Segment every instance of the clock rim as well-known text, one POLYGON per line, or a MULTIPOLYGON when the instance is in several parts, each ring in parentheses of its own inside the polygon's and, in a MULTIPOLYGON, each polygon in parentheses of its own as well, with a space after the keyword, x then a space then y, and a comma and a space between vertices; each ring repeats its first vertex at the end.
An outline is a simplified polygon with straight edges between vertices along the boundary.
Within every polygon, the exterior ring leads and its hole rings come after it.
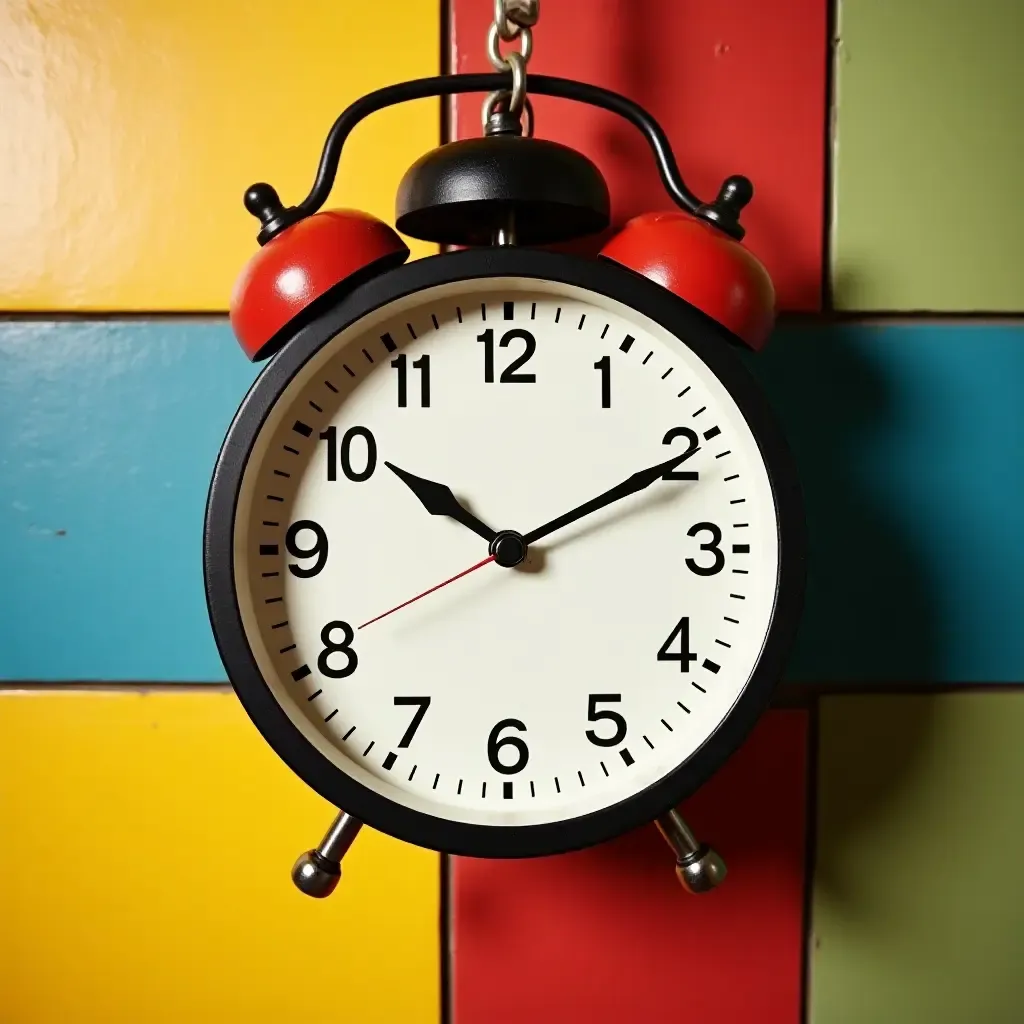
POLYGON ((263 738, 294 773, 322 797, 372 827, 401 840, 443 853, 480 857, 511 858, 549 855, 587 847, 605 841, 659 817, 706 783, 740 747, 767 708, 786 663, 800 621, 806 578, 806 536, 801 489, 786 440, 765 395, 738 355, 742 342, 710 317, 652 281, 612 261, 510 247, 464 250, 434 255, 387 271, 354 289, 299 330, 266 365, 242 401, 225 436, 212 477, 205 514, 203 555, 206 602, 215 640, 234 692, 263 738), (531 278, 576 286, 618 301, 655 321, 702 360, 726 388, 751 431, 764 461, 777 511, 779 554, 775 601, 761 654, 748 682, 725 718, 689 759, 651 785, 618 802, 577 817, 529 825, 490 825, 453 821, 396 803, 354 780, 312 746, 271 693, 258 668, 243 627, 234 581, 234 538, 237 503, 244 472, 257 437, 270 411, 305 363, 342 330, 387 303, 438 285, 497 277, 531 278))

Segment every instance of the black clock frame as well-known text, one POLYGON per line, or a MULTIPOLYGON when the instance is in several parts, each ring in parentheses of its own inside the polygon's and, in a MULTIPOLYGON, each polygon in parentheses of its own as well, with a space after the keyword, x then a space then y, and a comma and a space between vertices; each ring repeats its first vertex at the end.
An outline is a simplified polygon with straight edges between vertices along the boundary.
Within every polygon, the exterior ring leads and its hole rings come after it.
POLYGON ((204 535, 204 568, 208 609, 219 652, 238 698, 263 737, 290 768, 321 796, 374 828, 417 845, 452 854, 504 858, 548 855, 593 845, 655 819, 697 790, 736 751, 767 707, 785 665, 801 614, 805 577, 806 547, 801 492, 785 439, 762 392, 736 353, 737 339, 709 317, 655 283, 615 263, 537 250, 498 247, 465 250, 425 258, 382 273, 351 291, 301 329, 268 364, 247 393, 230 426, 217 461, 208 498, 204 535), (340 331, 384 304, 424 289, 465 280, 507 276, 553 281, 584 288, 625 304, 657 322, 704 361, 729 392, 750 427, 764 458, 777 510, 779 534, 778 584, 771 623, 756 667, 735 704, 718 728, 688 760, 648 788, 606 808, 562 821, 522 826, 496 826, 457 822, 417 811, 392 801, 351 778, 310 744, 272 695, 259 670, 248 643, 236 597, 233 557, 236 506, 245 466, 264 421, 291 380, 315 353, 340 331))

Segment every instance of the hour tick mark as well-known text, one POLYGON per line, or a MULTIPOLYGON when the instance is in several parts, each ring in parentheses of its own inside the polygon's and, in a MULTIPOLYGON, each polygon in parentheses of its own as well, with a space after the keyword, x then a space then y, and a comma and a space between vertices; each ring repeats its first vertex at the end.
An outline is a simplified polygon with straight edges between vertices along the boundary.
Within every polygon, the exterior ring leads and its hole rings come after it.
POLYGON ((309 404, 315 411, 323 413, 323 409, 316 403, 309 399, 309 404))
POLYGON ((356 376, 354 372, 347 364, 343 364, 343 369, 347 372, 350 377, 354 377, 356 376))
POLYGON ((672 372, 673 368, 671 367, 662 375, 661 379, 663 380, 667 378, 672 372))
POLYGON ((407 329, 412 339, 416 340, 417 337, 412 324, 407 322, 407 329))
POLYGON ((362 353, 369 363, 373 364, 374 360, 367 350, 368 349, 362 348, 362 353))
POLYGON ((630 766, 636 761, 627 748, 622 748, 619 752, 622 759, 626 766, 630 766))
POLYGON ((310 675, 311 671, 308 665, 304 664, 291 672, 291 675, 294 681, 298 681, 310 675))
POLYGON ((654 745, 646 735, 643 735, 642 737, 649 747, 649 748, 654 749, 654 745))
POLYGON ((733 553, 740 554, 746 554, 750 552, 750 544, 733 544, 732 549, 733 553))
POLYGON ((513 799, 513 784, 510 780, 503 783, 503 799, 513 799))
POLYGON ((642 365, 646 365, 647 363, 653 355, 653 351, 652 351, 647 354, 647 355, 642 362, 642 365))
POLYGON ((342 741, 347 741, 354 731, 356 731, 356 727, 352 726, 344 735, 342 738, 342 741))
POLYGON ((397 759, 397 755, 393 752, 389 752, 383 762, 382 767, 386 770, 391 770, 397 759))
POLYGON ((311 695, 307 699, 307 701, 311 701, 315 699, 323 693, 322 689, 316 691, 311 695))
POLYGON ((338 714, 338 709, 335 709, 329 713, 324 719, 325 723, 330 721, 334 717, 338 714))
POLYGON ((312 433, 312 427, 297 419, 293 424, 292 430, 305 437, 309 437, 312 433))
POLYGON ((621 352, 628 353, 634 342, 635 338, 631 335, 627 334, 619 347, 621 352))
POLYGON ((279 546, 276 544, 261 544, 259 547, 259 552, 261 556, 275 556, 279 554, 279 546))
POLYGON ((582 314, 578 326, 578 330, 582 330, 585 320, 585 314, 582 314))
POLYGON ((714 674, 717 674, 720 670, 720 665, 708 659, 704 659, 702 667, 714 674))
POLYGON ((385 349, 388 353, 392 353, 397 350, 397 346, 389 332, 385 332, 379 337, 385 349))
POLYGON ((375 741, 371 741, 370 743, 364 751, 363 754, 364 757, 367 756, 371 749, 373 748, 375 741))
POLYGON ((514 301, 504 301, 503 306, 503 318, 506 320, 514 320, 514 301))
POLYGON ((703 433, 704 440, 710 440, 717 436, 721 433, 720 427, 714 426, 703 433))

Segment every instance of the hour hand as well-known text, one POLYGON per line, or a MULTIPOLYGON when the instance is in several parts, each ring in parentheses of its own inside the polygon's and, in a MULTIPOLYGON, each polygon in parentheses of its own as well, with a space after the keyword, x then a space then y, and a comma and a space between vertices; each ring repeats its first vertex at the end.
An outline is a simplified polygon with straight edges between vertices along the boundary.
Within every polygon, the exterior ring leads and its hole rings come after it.
POLYGON ((461 504, 450 489, 445 485, 416 476, 385 460, 385 465, 408 486, 430 514, 446 516, 458 522, 489 542, 495 538, 497 532, 491 529, 461 504))

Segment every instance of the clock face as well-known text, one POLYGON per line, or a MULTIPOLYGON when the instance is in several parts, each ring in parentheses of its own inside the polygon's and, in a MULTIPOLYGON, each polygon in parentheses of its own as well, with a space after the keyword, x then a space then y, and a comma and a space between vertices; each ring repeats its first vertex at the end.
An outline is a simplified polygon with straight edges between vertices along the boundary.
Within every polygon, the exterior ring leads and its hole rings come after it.
POLYGON ((240 467, 231 534, 234 606, 264 694, 288 722, 292 745, 311 747, 322 769, 347 779, 377 807, 394 807, 464 826, 545 826, 599 815, 655 788, 705 747, 747 691, 771 630, 780 581, 780 510, 761 445, 729 388, 687 341, 617 298, 576 284, 505 274, 442 283, 387 301, 325 339, 277 391, 240 467), (497 549, 486 538, 510 530, 497 549))

